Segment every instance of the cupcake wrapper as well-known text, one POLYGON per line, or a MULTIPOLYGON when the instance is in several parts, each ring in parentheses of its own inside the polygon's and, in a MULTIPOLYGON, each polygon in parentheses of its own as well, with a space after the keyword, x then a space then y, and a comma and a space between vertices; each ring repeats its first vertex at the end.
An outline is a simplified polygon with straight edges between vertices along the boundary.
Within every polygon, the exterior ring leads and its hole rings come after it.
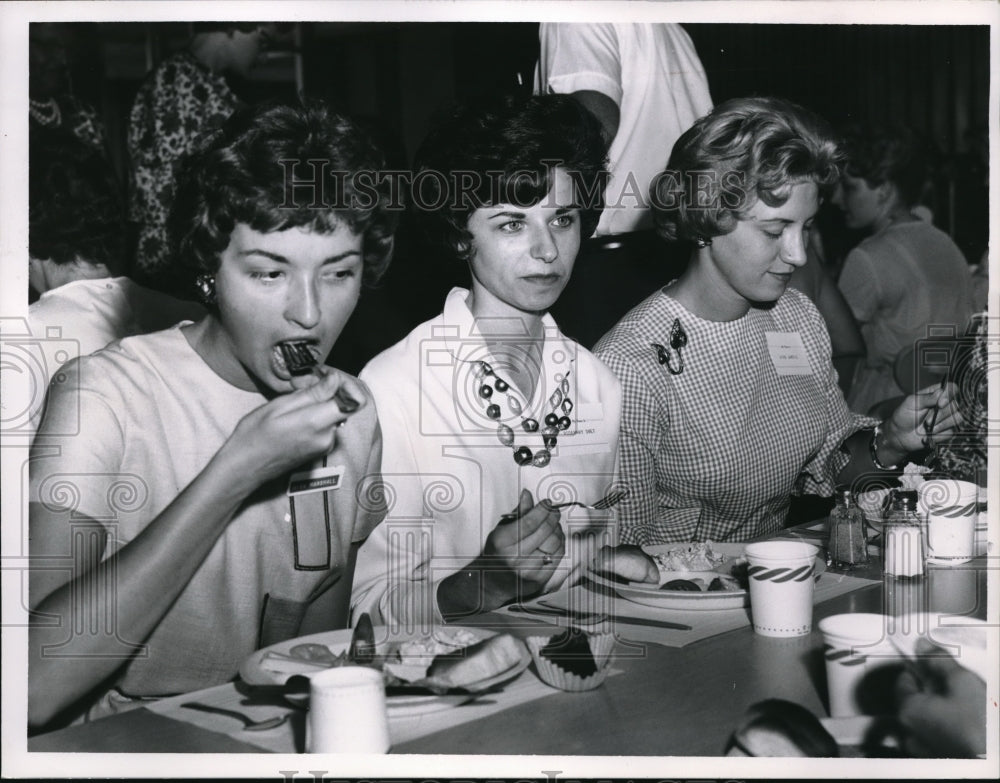
POLYGON ((596 673, 584 678, 567 671, 557 664, 542 656, 540 652, 549 642, 552 637, 529 637, 525 640, 531 653, 538 674, 541 680, 550 686, 566 691, 584 691, 594 689, 601 685, 608 675, 615 641, 614 634, 602 634, 588 635, 588 643, 597 668, 596 673))

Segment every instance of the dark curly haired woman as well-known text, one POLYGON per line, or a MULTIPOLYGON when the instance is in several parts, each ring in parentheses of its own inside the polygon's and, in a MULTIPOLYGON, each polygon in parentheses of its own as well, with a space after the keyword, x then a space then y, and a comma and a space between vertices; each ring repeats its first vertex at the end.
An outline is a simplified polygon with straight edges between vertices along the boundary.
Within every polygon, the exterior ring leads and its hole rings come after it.
POLYGON ((39 622, 30 629, 29 720, 34 727, 87 712, 91 716, 136 706, 144 700, 232 680, 242 659, 259 646, 307 631, 345 627, 356 547, 382 519, 381 505, 359 503, 366 478, 378 471, 381 445, 374 409, 361 382, 322 364, 358 301, 363 275, 381 272, 392 251, 395 216, 386 208, 386 193, 368 190, 367 207, 334 209, 288 192, 285 164, 325 160, 327 177, 369 173, 383 168, 382 154, 353 123, 314 103, 303 107, 268 106, 237 113, 191 161, 180 218, 180 255, 202 270, 199 283, 209 314, 200 321, 125 340, 65 366, 66 381, 53 387, 32 460, 30 510, 32 569, 29 601, 38 618, 63 617, 61 625, 39 622), (290 479, 302 471, 319 471, 327 486, 352 490, 298 493, 309 484, 290 479), (46 559, 74 552, 73 570, 45 569, 46 559), (94 623, 65 638, 74 611, 83 611, 94 623), (298 375, 297 352, 305 352, 305 373, 298 375), (44 654, 51 645, 61 645, 61 655, 44 654))

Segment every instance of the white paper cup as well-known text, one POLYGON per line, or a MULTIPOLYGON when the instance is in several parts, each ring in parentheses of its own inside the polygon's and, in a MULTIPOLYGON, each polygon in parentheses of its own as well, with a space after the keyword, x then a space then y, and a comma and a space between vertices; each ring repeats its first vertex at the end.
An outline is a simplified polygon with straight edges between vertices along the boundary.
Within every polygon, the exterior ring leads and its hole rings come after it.
POLYGON ((975 556, 975 541, 978 516, 978 486, 970 482, 946 479, 937 479, 923 483, 918 490, 918 501, 921 517, 927 520, 927 550, 929 562, 944 565, 966 563, 975 556))
POLYGON ((752 619, 755 632, 763 636, 788 637, 805 635, 811 632, 814 583, 815 558, 818 550, 814 545, 792 541, 765 541, 746 545, 745 554, 749 563, 748 572, 752 619))
POLYGON ((311 676, 309 710, 306 728, 306 751, 310 753, 332 753, 377 754, 386 753, 390 747, 386 702, 382 673, 374 669, 360 666, 345 666, 320 672, 311 676))
POLYGON ((834 615, 823 619, 817 625, 823 635, 828 694, 831 716, 835 718, 857 716, 864 714, 860 704, 859 686, 864 678, 874 670, 893 663, 898 664, 901 658, 888 641, 887 625, 892 619, 880 614, 862 613, 834 615))

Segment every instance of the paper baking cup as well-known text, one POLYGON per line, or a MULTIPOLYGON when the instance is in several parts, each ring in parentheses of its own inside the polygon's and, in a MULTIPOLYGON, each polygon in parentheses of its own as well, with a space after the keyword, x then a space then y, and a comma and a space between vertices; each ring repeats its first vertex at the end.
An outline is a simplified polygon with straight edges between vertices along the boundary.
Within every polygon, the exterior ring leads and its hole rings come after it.
POLYGON ((567 671, 558 664, 542 656, 541 651, 557 634, 542 637, 536 636, 526 638, 526 642, 531 653, 537 673, 542 681, 551 686, 565 691, 576 692, 591 690, 600 686, 606 678, 610 669, 615 638, 611 633, 586 635, 597 670, 594 674, 584 678, 567 671))

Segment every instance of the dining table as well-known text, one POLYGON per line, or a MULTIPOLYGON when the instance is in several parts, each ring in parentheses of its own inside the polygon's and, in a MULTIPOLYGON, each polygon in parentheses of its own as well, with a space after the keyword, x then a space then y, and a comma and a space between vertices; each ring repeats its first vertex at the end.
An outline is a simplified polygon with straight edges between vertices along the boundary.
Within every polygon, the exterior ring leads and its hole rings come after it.
MULTIPOLYGON (((391 754, 711 757, 724 756, 728 739, 750 706, 765 699, 782 699, 797 703, 818 717, 839 742, 845 755, 860 755, 861 735, 874 718, 830 719, 820 619, 836 614, 867 612, 891 614, 921 608, 948 622, 986 618, 989 557, 981 556, 964 565, 935 570, 907 585, 882 579, 880 558, 874 554, 869 564, 844 572, 828 566, 817 581, 811 633, 797 637, 773 638, 754 633, 748 609, 677 611, 634 605, 615 598, 613 615, 638 617, 637 625, 615 618, 607 628, 618 637, 609 675, 600 687, 582 692, 565 692, 543 684, 530 666, 514 681, 460 705, 429 714, 390 719, 391 754), (659 628, 657 619, 692 628, 659 628)), ((271 691, 263 694, 239 681, 155 702, 135 710, 29 737, 28 753, 303 753, 306 711, 271 691), (182 707, 193 700, 249 712, 255 718, 287 714, 285 725, 270 731, 244 731, 237 721, 182 707)), ((462 619, 460 625, 526 637, 557 633, 569 620, 503 609, 462 619)), ((815 543, 822 557, 829 522, 821 519, 784 529, 775 537, 815 543)), ((575 605, 594 585, 581 585, 547 596, 549 604, 575 605)))

